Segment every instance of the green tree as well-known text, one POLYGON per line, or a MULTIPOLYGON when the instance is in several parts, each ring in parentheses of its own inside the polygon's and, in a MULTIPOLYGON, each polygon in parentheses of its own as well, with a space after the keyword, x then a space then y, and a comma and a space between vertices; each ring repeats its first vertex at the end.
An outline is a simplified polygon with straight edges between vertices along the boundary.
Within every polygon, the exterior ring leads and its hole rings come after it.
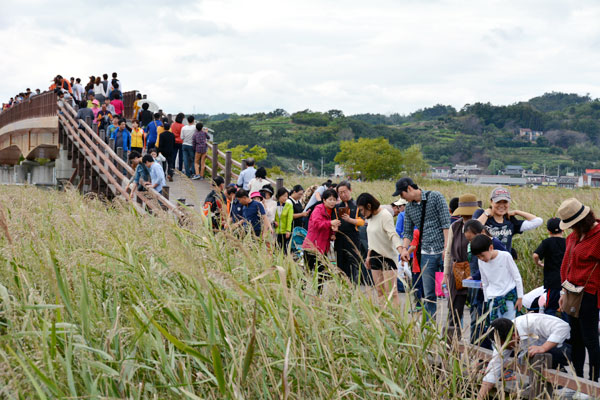
POLYGON ((421 174, 425 173, 430 170, 430 165, 424 160, 420 145, 413 145, 403 151, 402 154, 403 171, 407 174, 412 176, 421 174))
POLYGON ((488 169, 489 172, 493 174, 498 174, 498 171, 503 170, 505 166, 503 162, 495 159, 490 162, 487 169, 488 169))
POLYGON ((363 178, 368 180, 394 178, 403 170, 402 152, 390 144, 387 139, 379 137, 374 139, 362 138, 355 141, 342 141, 340 144, 340 151, 335 157, 335 161, 343 165, 346 172, 360 174, 363 178))
POLYGON ((246 158, 253 157, 256 162, 264 160, 267 158, 267 153, 266 149, 257 145, 253 146, 252 148, 248 149, 248 145, 238 145, 234 147, 229 148, 230 141, 225 141, 219 145, 220 150, 224 152, 228 151, 232 151, 232 159, 239 161, 246 158))

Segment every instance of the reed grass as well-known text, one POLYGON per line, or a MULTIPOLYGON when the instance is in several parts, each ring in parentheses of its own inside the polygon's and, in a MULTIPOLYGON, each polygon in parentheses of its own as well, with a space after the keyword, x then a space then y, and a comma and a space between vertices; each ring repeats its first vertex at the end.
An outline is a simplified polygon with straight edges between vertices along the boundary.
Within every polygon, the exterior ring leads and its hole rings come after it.
MULTIPOLYGON (((167 216, 144 216, 120 202, 106 203, 69 191, 62 193, 26 187, 2 187, 0 203, 5 210, 0 233, 0 397, 11 399, 25 398, 234 399, 276 398, 311 399, 470 398, 479 378, 468 355, 450 352, 440 331, 409 313, 409 304, 399 307, 379 304, 334 273, 323 294, 318 296, 313 278, 290 258, 273 251, 264 243, 226 233, 213 235, 198 216, 192 216, 183 227, 167 216)), ((540 200, 527 199, 522 208, 534 212, 534 204, 543 209, 538 213, 546 218, 560 200, 557 192, 538 192, 540 200)), ((393 184, 387 183, 357 185, 359 189, 384 195, 393 191, 393 184)), ((518 249, 531 250, 541 233, 517 240, 518 249)), ((595 209, 600 204, 591 192, 581 192, 595 209)), ((465 187, 440 187, 445 194, 465 187)), ((528 192, 520 190, 515 200, 528 192)))

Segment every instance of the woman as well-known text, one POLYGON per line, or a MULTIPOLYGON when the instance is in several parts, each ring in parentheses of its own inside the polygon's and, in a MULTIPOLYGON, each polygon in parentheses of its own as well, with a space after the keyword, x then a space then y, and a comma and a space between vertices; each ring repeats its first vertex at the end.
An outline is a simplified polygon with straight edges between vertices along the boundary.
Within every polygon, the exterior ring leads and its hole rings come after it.
POLYGON ((277 191, 276 196, 277 201, 274 220, 277 243, 284 251, 287 255, 288 249, 288 244, 291 236, 293 216, 293 206, 291 201, 288 201, 288 190, 282 187, 277 191))
POLYGON ((264 167, 259 167, 256 171, 255 173, 255 177, 249 181, 249 192, 251 193, 256 191, 260 191, 265 185, 269 184, 269 181, 266 180, 267 173, 265 168, 264 167))
MULTIPOLYGON (((561 230, 571 229, 572 233, 566 238, 566 249, 561 268, 561 280, 563 284, 567 281, 575 286, 583 286, 583 296, 578 318, 569 315, 569 322, 571 329, 572 360, 577 376, 582 377, 587 349, 589 361, 589 379, 597 382, 600 374, 600 345, 598 335, 598 317, 600 278, 600 224, 592 210, 573 197, 564 201, 559 208, 557 213, 561 221, 559 226, 561 230)), ((563 289, 559 302, 559 307, 563 310, 565 295, 563 289)))
POLYGON ((205 131, 202 123, 196 123, 196 130, 192 139, 192 144, 194 148, 195 154, 194 162, 195 168, 195 174, 193 178, 194 180, 198 179, 203 180, 204 176, 205 166, 207 154, 207 148, 208 136, 206 131, 205 131))
POLYGON ((141 127, 139 127, 139 122, 136 118, 132 121, 131 142, 131 147, 132 151, 136 151, 140 153, 140 154, 144 154, 146 147, 146 137, 145 133, 141 127))
POLYGON ((260 191, 259 191, 263 198, 262 202, 266 212, 266 214, 270 224, 273 225, 275 218, 275 213, 277 205, 277 202, 272 198, 274 193, 273 187, 269 184, 263 186, 260 191))
POLYGON ((183 121, 186 116, 182 113, 178 113, 175 119, 175 122, 171 124, 171 131, 175 137, 175 155, 173 156, 177 158, 177 168, 181 173, 183 170, 183 150, 182 146, 183 144, 183 140, 181 136, 181 131, 183 127, 183 121))
POLYGON ((90 79, 88 83, 86 85, 84 89, 87 94, 91 89, 93 92, 94 88, 96 79, 95 76, 90 76, 89 79, 90 79))
POLYGON ((502 187, 497 187, 491 193, 490 199, 491 203, 490 208, 484 211, 481 215, 475 213, 475 217, 487 227, 492 236, 497 238, 502 242, 509 252, 513 253, 513 258, 517 259, 516 254, 512 249, 512 239, 515 234, 520 234, 526 231, 534 229, 542 225, 543 220, 535 215, 519 210, 509 210, 509 204, 511 200, 510 192, 506 189, 502 187), (515 217, 520 216, 526 220, 520 220, 515 217))
POLYGON ((299 227, 303 227, 303 218, 309 214, 303 211, 304 207, 301 201, 304 194, 304 188, 300 185, 295 185, 292 190, 289 196, 289 199, 292 204, 293 208, 293 228, 299 227))
POLYGON ((330 241, 334 238, 341 221, 332 218, 332 213, 337 201, 338 196, 336 190, 328 189, 322 194, 322 203, 316 206, 310 216, 308 231, 302 246, 304 250, 305 264, 311 271, 317 271, 318 287, 319 294, 322 289, 322 285, 324 269, 322 264, 318 258, 323 256, 330 248, 330 241))
POLYGON ((395 229, 395 225, 392 215, 380 207, 380 203, 375 197, 368 193, 361 193, 356 201, 357 208, 368 221, 367 229, 368 247, 367 259, 365 263, 368 270, 371 270, 377 292, 381 300, 385 300, 391 290, 393 297, 393 303, 399 305, 399 297, 397 287, 397 265, 395 260, 398 260, 398 255, 402 249, 402 244, 400 238, 395 229))
MULTIPOLYGON (((100 111, 99 102, 98 100, 94 99, 92 102, 92 108, 91 108, 94 114, 94 121, 100 111)), ((86 105, 87 107, 87 103, 86 101, 86 105)))
MULTIPOLYGON (((479 208, 476 196, 471 194, 465 194, 459 197, 458 206, 451 216, 460 218, 450 226, 445 252, 444 263, 444 280, 447 285, 450 296, 448 300, 449 313, 448 322, 448 333, 450 338, 455 334, 460 341, 461 335, 461 324, 464 308, 467 298, 467 288, 462 288, 462 279, 460 283, 460 289, 457 288, 457 283, 455 277, 455 273, 459 274, 462 271, 470 272, 468 252, 469 242, 465 236, 465 223, 470 220, 475 211, 479 208)), ((467 273, 463 278, 466 279, 471 273, 467 273)))
POLYGON ((94 90, 95 97, 101 104, 107 98, 107 94, 102 83, 101 77, 96 77, 94 84, 93 90, 94 90))

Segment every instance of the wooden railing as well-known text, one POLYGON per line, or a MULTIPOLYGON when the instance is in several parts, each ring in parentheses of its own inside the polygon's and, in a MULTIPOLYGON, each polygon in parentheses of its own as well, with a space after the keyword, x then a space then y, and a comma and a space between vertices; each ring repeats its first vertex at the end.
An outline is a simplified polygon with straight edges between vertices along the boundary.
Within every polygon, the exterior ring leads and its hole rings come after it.
POLYGON ((55 93, 51 91, 48 91, 32 97, 18 104, 13 105, 11 108, 0 112, 0 128, 12 123, 23 120, 42 117, 51 117, 57 115, 57 97, 55 93))
MULTIPOLYGON (((82 175, 84 180, 89 178, 93 190, 99 188, 99 184, 94 181, 99 178, 105 182, 107 187, 114 195, 122 197, 125 201, 129 201, 129 195, 127 191, 127 186, 134 173, 133 169, 122 159, 122 154, 117 154, 121 148, 116 152, 85 121, 76 120, 76 111, 68 104, 58 105, 59 112, 59 120, 69 141, 62 141, 63 146, 67 145, 67 150, 73 153, 73 145, 83 157, 72 161, 82 165, 74 165, 82 175)), ((152 188, 147 192, 137 192, 135 198, 147 209, 154 212, 162 210, 168 211, 179 217, 183 216, 182 212, 171 202, 152 188)))

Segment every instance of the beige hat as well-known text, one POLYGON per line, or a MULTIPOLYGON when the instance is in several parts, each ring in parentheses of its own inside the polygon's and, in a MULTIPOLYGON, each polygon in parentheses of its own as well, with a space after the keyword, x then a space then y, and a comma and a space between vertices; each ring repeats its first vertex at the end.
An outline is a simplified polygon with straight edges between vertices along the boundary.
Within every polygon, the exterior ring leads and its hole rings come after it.
POLYGON ((557 212, 558 216, 561 220, 560 225, 560 229, 564 230, 570 228, 589 214, 590 210, 589 206, 584 206, 580 201, 575 198, 570 198, 562 202, 557 212))
POLYGON ((459 198, 458 208, 454 211, 453 216, 472 216, 479 207, 476 196, 472 194, 462 194, 459 198))
POLYGON ((398 200, 392 203, 393 205, 398 206, 406 205, 408 202, 402 198, 399 198, 398 200))

